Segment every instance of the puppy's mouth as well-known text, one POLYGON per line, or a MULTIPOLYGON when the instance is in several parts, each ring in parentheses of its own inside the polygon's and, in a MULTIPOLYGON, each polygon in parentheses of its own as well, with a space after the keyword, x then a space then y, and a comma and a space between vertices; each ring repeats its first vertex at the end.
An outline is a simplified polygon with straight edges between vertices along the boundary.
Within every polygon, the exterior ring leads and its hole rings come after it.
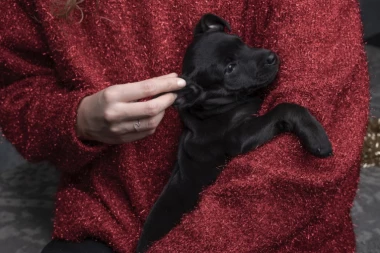
POLYGON ((259 79, 264 80, 257 85, 261 87, 261 88, 269 85, 274 82, 277 76, 277 72, 274 73, 270 75, 268 75, 262 78, 259 79))
POLYGON ((254 91, 259 89, 264 88, 273 83, 277 77, 278 71, 278 67, 275 72, 274 70, 272 73, 266 75, 260 76, 256 79, 260 80, 255 86, 249 89, 249 91, 254 92, 254 91))
POLYGON ((229 91, 238 95, 239 96, 244 96, 244 94, 248 95, 252 95, 253 94, 257 91, 261 89, 265 88, 274 82, 277 76, 277 72, 272 73, 272 74, 261 77, 260 77, 259 81, 247 88, 246 88, 231 90, 229 91))

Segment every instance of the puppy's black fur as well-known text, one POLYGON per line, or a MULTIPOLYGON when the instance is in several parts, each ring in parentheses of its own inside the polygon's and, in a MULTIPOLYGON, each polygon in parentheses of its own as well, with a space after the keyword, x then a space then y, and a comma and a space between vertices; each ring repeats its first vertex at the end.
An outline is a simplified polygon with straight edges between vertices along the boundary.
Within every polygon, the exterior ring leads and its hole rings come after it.
POLYGON ((229 159, 237 155, 242 154, 254 149, 270 140, 277 135, 284 132, 291 132, 297 135, 306 149, 316 156, 321 157, 326 157, 332 154, 331 144, 322 126, 305 108, 295 104, 284 103, 279 105, 263 116, 254 116, 261 106, 262 101, 256 94, 257 90, 264 87, 273 82, 278 71, 279 61, 277 55, 268 50, 248 47, 239 37, 224 32, 225 28, 230 29, 229 24, 221 18, 212 14, 205 14, 195 28, 193 41, 188 48, 183 61, 183 77, 187 82, 187 86, 178 92, 178 96, 175 103, 185 127, 180 139, 177 159, 175 167, 167 184, 151 210, 144 225, 142 234, 138 243, 137 252, 145 252, 151 243, 161 238, 180 222, 181 217, 196 206, 200 192, 215 181, 221 171, 220 167, 226 164, 229 159))

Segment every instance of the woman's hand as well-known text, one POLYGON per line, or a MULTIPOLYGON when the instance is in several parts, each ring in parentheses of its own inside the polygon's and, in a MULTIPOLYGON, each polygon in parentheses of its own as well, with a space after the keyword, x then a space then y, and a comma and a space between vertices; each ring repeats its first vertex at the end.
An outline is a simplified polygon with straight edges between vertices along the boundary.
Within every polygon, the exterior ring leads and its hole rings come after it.
POLYGON ((154 133, 164 115, 165 109, 172 105, 176 98, 177 94, 165 92, 174 91, 183 88, 186 84, 185 80, 179 78, 175 72, 171 74, 158 77, 139 82, 115 85, 109 87, 83 99, 79 105, 77 117, 77 134, 81 140, 93 140, 109 144, 117 144, 131 142, 145 137, 154 133), (161 94, 159 93, 167 93, 158 97, 144 102, 134 102, 137 100, 161 94))

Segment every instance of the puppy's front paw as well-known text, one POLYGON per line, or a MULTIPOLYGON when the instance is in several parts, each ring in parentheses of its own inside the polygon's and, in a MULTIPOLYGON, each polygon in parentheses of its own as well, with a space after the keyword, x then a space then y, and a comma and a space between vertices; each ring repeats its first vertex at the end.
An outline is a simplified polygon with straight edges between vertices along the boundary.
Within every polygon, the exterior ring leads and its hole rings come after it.
POLYGON ((325 158, 333 155, 332 145, 328 138, 327 134, 326 133, 322 127, 321 126, 316 129, 306 134, 305 143, 306 148, 309 152, 318 157, 325 158))
POLYGON ((309 150, 312 154, 316 156, 321 158, 325 158, 333 155, 333 152, 332 147, 330 142, 329 141, 325 143, 320 143, 320 145, 316 145, 315 147, 310 147, 309 150))

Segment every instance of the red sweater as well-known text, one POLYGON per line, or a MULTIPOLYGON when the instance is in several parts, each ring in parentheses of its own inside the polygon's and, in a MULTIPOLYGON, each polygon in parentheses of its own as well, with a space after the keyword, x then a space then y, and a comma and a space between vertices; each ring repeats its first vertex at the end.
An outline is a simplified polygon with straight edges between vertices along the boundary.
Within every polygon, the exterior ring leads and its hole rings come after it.
MULTIPOLYGON (((85 13, 82 24, 54 18, 49 12, 49 0, 8 0, 1 3, 0 10, 5 16, 0 21, 0 124, 5 137, 14 144, 20 153, 30 161, 48 160, 62 172, 61 181, 57 195, 53 237, 76 241, 91 237, 107 242, 116 252, 133 252, 144 220, 170 174, 175 157, 181 125, 175 110, 169 109, 155 134, 143 140, 123 145, 97 145, 81 142, 76 136, 74 129, 78 104, 83 97, 94 93, 110 85, 132 82, 180 70, 183 53, 192 37, 192 29, 203 13, 212 12, 228 20, 236 33, 252 46, 270 48, 279 54, 282 62, 278 80, 265 100, 261 114, 282 102, 294 102, 307 107, 325 127, 333 145, 334 156, 327 159, 315 158, 302 148, 297 138, 290 134, 282 135, 256 150, 232 160, 215 183, 203 192, 198 208, 183 218, 182 222, 165 237, 154 245, 149 252, 282 252, 354 252, 355 242, 352 223, 349 214, 358 182, 360 155, 367 117, 369 99, 367 69, 361 37, 361 24, 357 1, 330 0, 216 1, 196 0, 189 1, 159 0, 134 1, 130 0, 98 1, 86 0, 80 5, 85 13)), ((75 12, 74 21, 80 20, 80 12, 75 12)))

